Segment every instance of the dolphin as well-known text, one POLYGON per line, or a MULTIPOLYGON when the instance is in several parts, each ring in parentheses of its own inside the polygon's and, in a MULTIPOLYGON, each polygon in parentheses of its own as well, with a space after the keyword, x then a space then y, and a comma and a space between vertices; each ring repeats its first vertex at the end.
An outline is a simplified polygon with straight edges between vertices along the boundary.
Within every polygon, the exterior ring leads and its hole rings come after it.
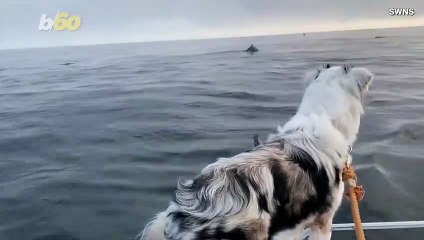
POLYGON ((254 53, 258 51, 258 50, 252 43, 251 46, 247 49, 245 51, 250 53, 254 53))

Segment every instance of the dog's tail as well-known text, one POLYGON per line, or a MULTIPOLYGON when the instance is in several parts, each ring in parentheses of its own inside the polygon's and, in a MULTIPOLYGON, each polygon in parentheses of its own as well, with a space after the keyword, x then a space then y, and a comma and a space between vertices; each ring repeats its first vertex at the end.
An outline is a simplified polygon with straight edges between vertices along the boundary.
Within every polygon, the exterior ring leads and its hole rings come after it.
POLYGON ((136 239, 139 240, 166 240, 164 233, 165 231, 165 227, 167 219, 166 214, 165 212, 160 212, 153 220, 148 223, 143 231, 136 239))

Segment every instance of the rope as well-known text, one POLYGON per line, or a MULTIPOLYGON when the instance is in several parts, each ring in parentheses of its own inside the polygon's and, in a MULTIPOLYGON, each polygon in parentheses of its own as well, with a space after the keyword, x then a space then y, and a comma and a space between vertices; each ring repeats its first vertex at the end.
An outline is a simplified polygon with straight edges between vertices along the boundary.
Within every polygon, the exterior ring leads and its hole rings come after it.
POLYGON ((347 162, 343 170, 342 178, 345 183, 345 185, 348 189, 347 193, 351 201, 351 209, 353 220, 354 220, 356 236, 358 240, 365 240, 365 236, 361 221, 358 202, 362 200, 364 196, 364 191, 362 186, 356 186, 357 178, 354 169, 351 165, 347 162))

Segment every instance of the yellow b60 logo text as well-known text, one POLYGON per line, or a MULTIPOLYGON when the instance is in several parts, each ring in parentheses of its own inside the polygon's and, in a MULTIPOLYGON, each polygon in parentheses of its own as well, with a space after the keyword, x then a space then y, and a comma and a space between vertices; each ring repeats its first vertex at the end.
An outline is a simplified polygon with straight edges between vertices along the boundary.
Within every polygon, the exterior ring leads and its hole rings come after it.
POLYGON ((58 12, 55 18, 56 19, 52 19, 47 16, 47 14, 42 14, 40 20, 39 27, 37 28, 41 31, 50 31, 53 29, 52 28, 57 31, 61 31, 65 30, 74 31, 78 29, 80 27, 81 23, 81 17, 79 16, 72 16, 67 12, 58 12))

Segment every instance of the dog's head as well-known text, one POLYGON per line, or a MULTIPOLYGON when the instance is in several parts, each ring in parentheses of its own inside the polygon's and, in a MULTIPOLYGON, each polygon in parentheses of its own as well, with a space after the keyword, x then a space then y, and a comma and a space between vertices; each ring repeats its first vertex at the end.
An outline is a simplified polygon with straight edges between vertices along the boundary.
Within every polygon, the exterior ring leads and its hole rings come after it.
POLYGON ((357 133, 359 129, 360 117, 363 112, 363 99, 368 91, 370 85, 375 76, 366 68, 354 67, 350 65, 334 66, 327 64, 314 71, 306 75, 306 79, 309 83, 304 95, 301 105, 298 112, 305 114, 327 115, 331 121, 332 125, 341 132, 351 145, 355 141, 357 133))
POLYGON ((347 64, 340 66, 332 66, 329 64, 325 64, 310 72, 305 75, 305 80, 308 86, 312 83, 320 82, 322 85, 325 81, 327 84, 333 80, 331 79, 336 79, 339 81, 332 83, 337 83, 347 91, 348 91, 356 97, 361 99, 368 90, 370 85, 374 79, 374 75, 370 71, 365 68, 357 67, 352 66, 354 65, 347 64))

